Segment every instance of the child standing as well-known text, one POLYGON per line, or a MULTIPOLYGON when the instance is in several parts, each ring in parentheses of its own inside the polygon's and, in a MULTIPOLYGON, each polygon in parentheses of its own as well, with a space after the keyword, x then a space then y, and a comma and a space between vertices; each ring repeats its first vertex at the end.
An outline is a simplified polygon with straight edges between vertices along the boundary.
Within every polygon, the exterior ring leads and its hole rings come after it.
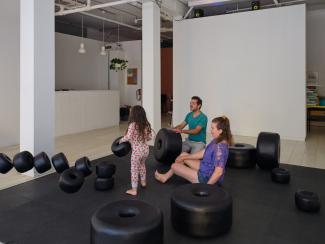
POLYGON ((140 183, 142 187, 146 187, 146 169, 145 162, 149 154, 149 146, 145 143, 150 140, 151 140, 152 132, 151 126, 147 119, 145 111, 142 106, 137 105, 132 107, 130 115, 128 124, 128 128, 126 134, 120 141, 120 143, 127 141, 131 143, 132 148, 131 163, 131 184, 132 188, 125 193, 132 195, 137 195, 137 190, 138 186, 139 176, 140 174, 140 183))

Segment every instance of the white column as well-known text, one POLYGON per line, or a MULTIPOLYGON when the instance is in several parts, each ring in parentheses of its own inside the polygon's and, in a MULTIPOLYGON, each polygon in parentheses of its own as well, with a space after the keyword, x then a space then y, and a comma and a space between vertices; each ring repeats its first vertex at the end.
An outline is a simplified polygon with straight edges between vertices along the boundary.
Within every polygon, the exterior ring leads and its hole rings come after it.
MULTIPOLYGON (((20 3, 20 151, 28 150, 34 155, 44 150, 50 157, 54 151, 54 117, 55 113, 54 106, 54 93, 55 85, 54 81, 55 67, 55 56, 54 35, 55 31, 54 20, 54 0, 21 0, 20 3)), ((35 170, 25 173, 30 176, 35 176, 35 170)))
POLYGON ((142 83, 143 95, 143 104, 142 104, 146 111, 148 119, 156 133, 161 127, 161 88, 160 45, 160 9, 154 1, 145 1, 142 6, 142 48, 143 70, 143 79, 142 83))

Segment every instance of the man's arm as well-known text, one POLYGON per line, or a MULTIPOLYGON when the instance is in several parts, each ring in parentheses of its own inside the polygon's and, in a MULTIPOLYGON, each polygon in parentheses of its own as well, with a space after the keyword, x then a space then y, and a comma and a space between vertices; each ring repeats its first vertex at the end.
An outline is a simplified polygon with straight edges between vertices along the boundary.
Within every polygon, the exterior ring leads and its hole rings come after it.
POLYGON ((182 123, 174 127, 173 130, 177 131, 178 132, 184 128, 187 124, 184 120, 182 123))
POLYGON ((203 127, 199 125, 197 126, 196 127, 196 128, 189 130, 180 130, 180 133, 195 135, 201 132, 202 128, 203 127))

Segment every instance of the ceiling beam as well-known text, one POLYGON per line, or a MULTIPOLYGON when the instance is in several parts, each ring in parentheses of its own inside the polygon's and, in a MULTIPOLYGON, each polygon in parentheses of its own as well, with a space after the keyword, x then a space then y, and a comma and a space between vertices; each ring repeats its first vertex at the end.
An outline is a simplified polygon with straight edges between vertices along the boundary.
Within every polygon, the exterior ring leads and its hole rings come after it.
POLYGON ((112 23, 118 24, 118 25, 130 28, 136 30, 141 30, 141 28, 134 26, 126 24, 122 22, 110 19, 96 15, 84 12, 81 12, 80 14, 91 17, 105 21, 112 23))
POLYGON ((76 13, 84 12, 93 10, 103 8, 115 6, 139 1, 140 0, 121 0, 107 3, 94 5, 93 6, 89 5, 88 4, 91 1, 87 0, 87 6, 78 8, 75 9, 59 11, 54 14, 57 16, 61 16, 76 13))

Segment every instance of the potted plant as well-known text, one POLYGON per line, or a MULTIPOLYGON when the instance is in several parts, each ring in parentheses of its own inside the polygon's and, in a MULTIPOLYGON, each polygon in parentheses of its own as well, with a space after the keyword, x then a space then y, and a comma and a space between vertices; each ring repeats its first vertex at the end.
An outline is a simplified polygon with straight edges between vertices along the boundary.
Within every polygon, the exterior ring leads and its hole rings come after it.
POLYGON ((113 58, 111 61, 110 65, 110 69, 113 70, 117 71, 116 72, 120 70, 124 70, 127 66, 128 61, 123 59, 117 58, 113 58))

